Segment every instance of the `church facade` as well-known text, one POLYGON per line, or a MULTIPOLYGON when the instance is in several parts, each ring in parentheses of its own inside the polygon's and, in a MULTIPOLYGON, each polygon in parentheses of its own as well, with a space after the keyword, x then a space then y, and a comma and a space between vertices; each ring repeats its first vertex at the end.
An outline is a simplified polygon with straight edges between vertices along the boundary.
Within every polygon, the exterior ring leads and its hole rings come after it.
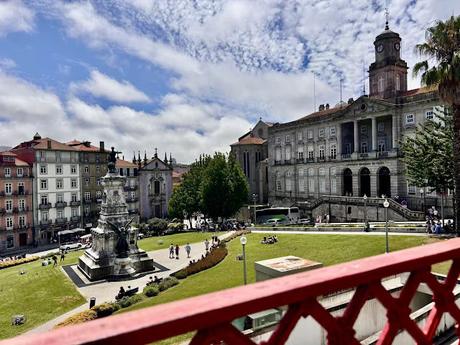
MULTIPOLYGON (((294 121, 286 123, 276 123, 268 129, 268 197, 270 205, 285 206, 313 203, 323 196, 381 197, 382 195, 404 201, 409 209, 421 211, 433 205, 440 206, 440 196, 425 189, 410 185, 406 177, 404 164, 401 157, 400 144, 406 137, 414 135, 416 126, 435 117, 440 105, 437 90, 426 88, 407 90, 407 64, 400 56, 401 37, 387 27, 384 32, 377 36, 374 43, 375 51, 375 61, 369 66, 369 94, 332 106, 328 104, 320 105, 318 111, 294 121)), ((446 214, 452 213, 451 208, 446 208, 446 214)), ((355 219, 361 218, 355 213, 355 219)))

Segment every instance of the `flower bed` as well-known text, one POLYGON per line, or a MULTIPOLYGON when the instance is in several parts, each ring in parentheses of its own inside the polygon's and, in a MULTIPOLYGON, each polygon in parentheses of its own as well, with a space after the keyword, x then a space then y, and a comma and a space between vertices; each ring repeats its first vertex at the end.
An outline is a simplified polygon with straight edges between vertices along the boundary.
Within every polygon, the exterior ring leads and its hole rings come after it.
POLYGON ((19 265, 35 261, 39 259, 39 257, 33 256, 34 257, 23 258, 15 260, 11 260, 5 261, 0 262, 0 270, 3 269, 19 265))

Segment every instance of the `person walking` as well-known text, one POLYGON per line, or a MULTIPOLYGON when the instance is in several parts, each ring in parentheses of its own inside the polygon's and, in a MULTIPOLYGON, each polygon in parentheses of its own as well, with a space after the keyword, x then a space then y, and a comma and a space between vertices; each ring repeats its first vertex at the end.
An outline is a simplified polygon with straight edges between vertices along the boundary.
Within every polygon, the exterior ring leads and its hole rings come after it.
POLYGON ((209 249, 209 242, 207 238, 204 243, 205 245, 205 249, 207 253, 209 249))
POLYGON ((61 262, 64 261, 65 257, 65 255, 64 251, 62 251, 60 256, 60 260, 61 262))
POLYGON ((56 267, 58 263, 57 257, 58 256, 54 255, 53 254, 52 259, 54 263, 53 262, 53 267, 56 267))
POLYGON ((169 248, 169 257, 170 259, 174 259, 174 246, 171 242, 171 244, 169 248))
POLYGON ((187 258, 190 258, 191 248, 190 244, 188 242, 185 248, 187 254, 187 258))
POLYGON ((176 244, 175 249, 175 253, 177 261, 179 258, 179 245, 176 244))

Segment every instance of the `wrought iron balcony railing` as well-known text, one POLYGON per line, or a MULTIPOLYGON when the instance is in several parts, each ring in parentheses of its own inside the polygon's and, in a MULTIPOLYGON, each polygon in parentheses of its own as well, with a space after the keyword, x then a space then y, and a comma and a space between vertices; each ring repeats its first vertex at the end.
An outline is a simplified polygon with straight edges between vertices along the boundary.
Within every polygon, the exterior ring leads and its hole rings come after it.
MULTIPOLYGON (((312 317, 327 333, 327 343, 333 345, 361 344, 355 336, 354 325, 366 301, 376 298, 386 311, 387 321, 381 332, 377 334, 377 344, 391 344, 398 334, 405 331, 418 344, 431 344, 444 312, 450 314, 457 326, 460 321, 460 311, 453 292, 460 272, 460 238, 438 243, 377 256, 235 288, 100 319, 83 324, 61 328, 42 334, 30 334, 4 341, 0 345, 77 344, 144 344, 195 331, 191 344, 238 344, 255 345, 249 334, 241 332, 232 325, 233 320, 260 311, 285 306, 281 320, 267 336, 266 345, 285 344, 301 318, 312 317), (432 307, 426 320, 420 324, 411 317, 410 303, 418 287, 422 283, 426 284, 433 293, 432 307), (325 296, 351 289, 354 293, 343 314, 332 314, 317 300, 321 296, 325 296), (405 284, 399 294, 393 294, 382 286, 382 279, 405 272, 410 272, 405 284), (439 281, 431 272, 431 265, 452 260, 452 265, 444 281, 439 281)), ((309 333, 305 331, 304 336, 309 337, 309 333)))

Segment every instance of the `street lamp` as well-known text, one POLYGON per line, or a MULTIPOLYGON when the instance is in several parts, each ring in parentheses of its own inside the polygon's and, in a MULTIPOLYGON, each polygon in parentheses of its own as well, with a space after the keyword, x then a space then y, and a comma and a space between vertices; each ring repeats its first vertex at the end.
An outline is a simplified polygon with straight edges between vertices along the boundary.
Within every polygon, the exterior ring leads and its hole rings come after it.
POLYGON ((247 283, 247 278, 246 265, 246 261, 245 246, 247 242, 247 238, 245 236, 241 236, 240 240, 241 246, 242 244, 243 256, 243 261, 244 279, 244 285, 248 284, 247 283))
POLYGON ((420 191, 420 193, 423 197, 423 201, 422 205, 421 210, 425 214, 426 201, 425 192, 424 188, 421 188, 420 191))
POLYGON ((254 225, 256 225, 256 206, 257 194, 253 193, 252 195, 253 203, 254 220, 254 225))
POLYGON ((386 245, 386 253, 389 253, 389 248, 388 231, 388 211, 389 203, 387 199, 386 198, 383 204, 385 212, 385 227, 386 245))
POLYGON ((365 193, 363 197, 364 203, 364 231, 368 232, 369 230, 367 215, 367 196, 365 193))

